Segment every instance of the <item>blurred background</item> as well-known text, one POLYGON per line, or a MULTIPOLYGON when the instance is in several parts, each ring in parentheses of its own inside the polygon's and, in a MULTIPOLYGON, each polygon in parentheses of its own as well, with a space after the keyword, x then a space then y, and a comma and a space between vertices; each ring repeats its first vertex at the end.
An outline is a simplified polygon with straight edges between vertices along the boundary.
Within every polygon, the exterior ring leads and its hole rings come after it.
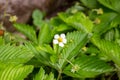
POLYGON ((45 18, 49 18, 56 15, 59 12, 64 11, 68 8, 75 4, 75 2, 80 1, 78 0, 0 0, 0 21, 1 23, 4 22, 3 24, 6 29, 11 32, 14 32, 15 30, 12 26, 8 19, 9 19, 8 16, 5 15, 16 15, 18 19, 17 18, 17 22, 22 23, 26 23, 31 24, 32 22, 32 16, 31 18, 32 12, 36 9, 38 9, 45 13, 45 18))

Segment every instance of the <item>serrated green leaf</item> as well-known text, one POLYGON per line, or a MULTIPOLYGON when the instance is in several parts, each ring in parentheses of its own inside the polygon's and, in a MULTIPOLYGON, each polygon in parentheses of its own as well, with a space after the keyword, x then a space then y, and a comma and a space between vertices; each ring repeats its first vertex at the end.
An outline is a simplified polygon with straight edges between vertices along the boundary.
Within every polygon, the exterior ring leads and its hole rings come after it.
POLYGON ((45 72, 43 68, 40 68, 39 72, 38 72, 33 80, 44 80, 45 74, 45 72))
POLYGON ((120 13, 120 0, 113 0, 115 1, 111 0, 98 0, 100 3, 109 8, 115 11, 120 13))
POLYGON ((59 13, 58 15, 61 19, 62 20, 68 24, 69 25, 73 27, 78 30, 82 30, 88 33, 91 33, 92 32, 93 24, 91 20, 89 20, 89 18, 85 16, 82 12, 78 12, 73 15, 70 15, 66 13, 59 13))
POLYGON ((15 23, 14 26, 16 29, 22 33, 32 41, 36 43, 37 43, 37 40, 36 33, 32 26, 27 25, 25 24, 21 24, 15 23))
POLYGON ((115 63, 120 67, 120 46, 119 45, 114 43, 115 42, 103 40, 97 39, 99 40, 95 39, 93 42, 100 50, 100 51, 105 54, 102 55, 106 55, 104 56, 111 60, 115 63))
POLYGON ((35 57, 36 59, 37 57, 37 60, 41 63, 45 64, 46 65, 50 65, 50 56, 51 54, 47 52, 45 52, 45 51, 40 49, 40 45, 38 45, 30 43, 26 43, 26 47, 32 52, 34 53, 35 57))
POLYGON ((69 64, 64 70, 64 73, 70 76, 80 78, 91 78, 103 73, 110 72, 114 70, 114 68, 108 65, 108 64, 96 57, 86 56, 82 56, 80 57, 73 62, 73 65, 78 65, 79 67, 77 71, 73 73, 72 71, 71 73, 71 70, 73 66, 69 64))
POLYGON ((28 74, 32 72, 33 68, 33 66, 29 66, 17 65, 9 64, 5 64, 4 63, 5 67, 1 69, 0 74, 0 80, 24 80, 24 78, 26 78, 28 74))
POLYGON ((110 26, 112 21, 113 20, 114 20, 117 15, 116 13, 112 12, 110 13, 105 13, 97 18, 101 19, 99 20, 101 21, 100 24, 95 25, 93 30, 94 32, 95 33, 96 33, 100 35, 104 33, 110 29, 116 26, 110 26))
POLYGON ((23 46, 18 46, 20 47, 11 45, 7 44, 9 45, 1 45, 0 48, 0 60, 1 62, 10 63, 18 63, 16 64, 21 63, 26 63, 28 61, 34 56, 33 53, 29 52, 31 51, 29 50, 23 46))
POLYGON ((59 61, 60 67, 61 69, 64 65, 65 67, 66 61, 66 59, 70 60, 76 56, 79 52, 82 47, 86 44, 89 39, 90 35, 89 37, 87 33, 75 31, 76 32, 68 33, 67 36, 67 44, 63 50, 61 54, 61 59, 59 61))

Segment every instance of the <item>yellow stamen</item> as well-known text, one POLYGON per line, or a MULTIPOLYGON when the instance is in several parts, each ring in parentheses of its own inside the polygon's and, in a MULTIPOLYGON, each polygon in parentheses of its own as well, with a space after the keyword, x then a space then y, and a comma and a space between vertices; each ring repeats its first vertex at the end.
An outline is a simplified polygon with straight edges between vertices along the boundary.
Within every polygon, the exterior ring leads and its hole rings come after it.
POLYGON ((58 41, 61 42, 63 41, 63 38, 59 37, 61 38, 58 38, 58 41))

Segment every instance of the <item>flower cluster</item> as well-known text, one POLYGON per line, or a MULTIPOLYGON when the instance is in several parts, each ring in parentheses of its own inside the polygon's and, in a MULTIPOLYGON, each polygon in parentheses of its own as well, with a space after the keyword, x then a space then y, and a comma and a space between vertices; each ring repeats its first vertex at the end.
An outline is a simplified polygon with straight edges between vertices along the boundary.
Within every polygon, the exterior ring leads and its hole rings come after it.
POLYGON ((68 43, 67 42, 67 40, 65 34, 60 34, 59 36, 57 33, 54 37, 53 42, 53 44, 58 44, 60 47, 64 47, 64 44, 68 43))

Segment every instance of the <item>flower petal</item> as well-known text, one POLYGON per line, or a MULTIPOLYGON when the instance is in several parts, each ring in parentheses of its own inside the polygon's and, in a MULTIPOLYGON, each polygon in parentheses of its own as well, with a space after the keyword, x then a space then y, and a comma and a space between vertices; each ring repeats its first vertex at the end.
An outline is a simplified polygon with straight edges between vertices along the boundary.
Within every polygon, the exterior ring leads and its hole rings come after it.
POLYGON ((64 39, 65 37, 65 33, 64 35, 63 33, 59 36, 64 39))
POLYGON ((58 39, 60 37, 57 33, 54 37, 54 39, 58 39))
POLYGON ((59 44, 60 47, 64 47, 64 45, 61 41, 59 44))
POLYGON ((66 45, 67 41, 66 39, 65 39, 63 39, 63 43, 65 43, 66 45))
POLYGON ((53 42, 53 44, 58 44, 58 40, 54 39, 53 42))

